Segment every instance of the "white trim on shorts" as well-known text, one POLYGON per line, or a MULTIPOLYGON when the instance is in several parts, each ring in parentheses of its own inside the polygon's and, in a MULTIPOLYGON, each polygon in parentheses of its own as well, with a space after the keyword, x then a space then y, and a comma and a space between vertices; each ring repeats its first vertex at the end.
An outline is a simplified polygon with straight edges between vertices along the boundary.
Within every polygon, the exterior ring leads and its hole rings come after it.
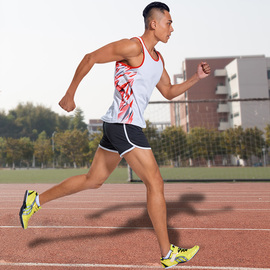
POLYGON ((122 156, 126 153, 130 151, 136 147, 137 148, 145 150, 151 150, 151 147, 143 147, 136 145, 130 141, 130 140, 127 133, 126 128, 126 124, 123 124, 125 135, 128 142, 132 145, 134 146, 132 148, 127 150, 123 153, 122 153, 121 157, 122 156))
POLYGON ((122 158, 124 154, 128 153, 129 152, 135 148, 135 146, 132 146, 132 147, 123 152, 120 156, 122 158))

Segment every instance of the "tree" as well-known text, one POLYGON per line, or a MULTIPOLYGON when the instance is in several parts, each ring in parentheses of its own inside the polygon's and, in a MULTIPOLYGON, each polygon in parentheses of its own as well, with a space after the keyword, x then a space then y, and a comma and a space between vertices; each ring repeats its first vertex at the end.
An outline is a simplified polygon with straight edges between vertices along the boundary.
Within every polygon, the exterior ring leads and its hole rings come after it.
POLYGON ((92 163, 95 153, 99 145, 101 139, 103 135, 103 134, 100 129, 100 132, 96 132, 90 135, 89 148, 89 162, 92 163))
POLYGON ((263 137, 263 132, 256 127, 252 128, 248 128, 244 130, 240 125, 239 127, 227 129, 224 133, 225 143, 227 147, 227 153, 236 157, 242 159, 247 163, 253 155, 258 157, 262 157, 262 150, 265 145, 265 141, 263 137))
POLYGON ((60 150, 61 154, 68 158, 73 164, 74 168, 76 168, 78 164, 83 164, 89 157, 89 146, 88 131, 86 130, 83 132, 76 129, 74 130, 68 130, 62 133, 57 133, 55 137, 55 141, 56 143, 60 148, 60 150))
POLYGON ((244 131, 242 127, 240 125, 239 127, 227 129, 224 133, 224 139, 227 150, 227 154, 230 155, 232 155, 238 158, 246 160, 247 158, 247 156, 245 154, 244 133, 244 131))
POLYGON ((36 129, 39 134, 43 131, 44 131, 48 134, 52 134, 52 133, 56 128, 56 115, 54 112, 47 108, 41 105, 36 106, 36 107, 31 103, 27 103, 26 105, 20 104, 15 109, 13 114, 15 114, 16 118, 15 122, 17 126, 21 129, 20 133, 20 137, 26 136, 31 138, 32 134, 32 130, 36 129))
POLYGON ((2 137, 0 137, 0 166, 5 162, 6 156, 6 139, 2 137))
POLYGON ((25 162, 26 163, 28 168, 30 167, 30 163, 33 157, 34 151, 34 146, 30 139, 31 138, 29 138, 24 137, 19 139, 19 143, 21 150, 21 162, 25 162))
POLYGON ((198 127, 191 129, 191 130, 188 136, 188 142, 190 154, 190 157, 199 161, 203 159, 208 162, 208 165, 210 165, 210 161, 214 161, 215 157, 223 153, 221 146, 221 140, 220 135, 217 130, 212 129, 210 130, 205 128, 199 127, 198 127))
POLYGON ((162 133, 161 138, 162 136, 162 143, 165 147, 167 155, 174 162, 175 166, 179 166, 180 160, 185 161, 188 157, 187 137, 186 134, 181 127, 171 126, 172 127, 167 127, 162 133))
POLYGON ((161 138, 161 136, 158 130, 155 126, 153 126, 151 122, 147 120, 146 123, 146 128, 143 129, 143 131, 152 149, 154 155, 159 165, 160 164, 164 164, 165 160, 166 159, 164 150, 160 142, 161 138))
POLYGON ((71 116, 63 116, 57 115, 56 120, 56 130, 59 131, 63 131, 68 130, 70 126, 71 116))
POLYGON ((265 141, 263 137, 263 132, 256 127, 252 128, 247 128, 244 132, 244 139, 245 151, 246 151, 245 155, 247 158, 248 161, 253 155, 260 158, 262 157, 262 150, 265 145, 265 141))
POLYGON ((56 130, 67 130, 70 126, 71 117, 61 116, 58 115, 50 109, 45 107, 41 105, 35 106, 31 103, 27 103, 26 105, 20 104, 14 109, 9 111, 7 115, 3 112, 0 112, 0 136, 7 138, 9 137, 14 138, 29 137, 32 141, 37 139, 37 135, 43 131, 47 134, 52 134, 56 130))
POLYGON ((37 159, 40 163, 41 164, 41 168, 44 168, 44 164, 52 158, 53 154, 52 147, 50 139, 47 139, 47 136, 45 131, 44 131, 39 134, 38 138, 34 144, 34 154, 37 159))
POLYGON ((75 113, 75 115, 71 118, 70 125, 70 129, 76 129, 82 131, 83 131, 87 130, 87 126, 84 122, 84 119, 83 112, 80 108, 76 108, 75 113))
POLYGON ((15 116, 11 114, 7 115, 3 112, 0 112, 0 136, 3 137, 7 138, 9 137, 18 138, 19 130, 19 126, 18 128, 14 121, 15 120, 15 116))
POLYGON ((22 153, 19 141, 18 139, 8 138, 6 140, 6 149, 7 161, 10 163, 12 163, 12 168, 15 169, 16 163, 17 162, 21 160, 22 154, 22 153))
POLYGON ((270 147, 270 124, 268 124, 265 129, 266 133, 265 135, 266 137, 266 146, 269 147, 270 147))

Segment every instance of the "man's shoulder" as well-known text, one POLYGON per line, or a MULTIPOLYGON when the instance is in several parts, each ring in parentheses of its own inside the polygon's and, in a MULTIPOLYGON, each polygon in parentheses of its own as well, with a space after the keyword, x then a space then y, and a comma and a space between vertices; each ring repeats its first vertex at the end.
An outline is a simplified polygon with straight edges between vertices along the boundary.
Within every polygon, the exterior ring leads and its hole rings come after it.
POLYGON ((134 37, 135 38, 129 38, 131 39, 126 38, 119 41, 119 45, 121 45, 122 49, 127 52, 134 52, 131 54, 135 54, 134 56, 139 54, 143 51, 141 42, 140 42, 138 38, 134 37))
POLYGON ((142 47, 142 45, 138 37, 133 37, 129 39, 125 39, 127 44, 134 49, 141 49, 142 47))

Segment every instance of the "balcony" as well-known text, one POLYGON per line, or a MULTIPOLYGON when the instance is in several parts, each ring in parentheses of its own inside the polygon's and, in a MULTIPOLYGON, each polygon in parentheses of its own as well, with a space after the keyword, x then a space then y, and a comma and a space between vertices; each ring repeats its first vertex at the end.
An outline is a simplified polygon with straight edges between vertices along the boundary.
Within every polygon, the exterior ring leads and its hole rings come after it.
POLYGON ((221 121, 219 124, 218 130, 221 131, 222 131, 226 130, 230 128, 230 126, 229 122, 225 122, 221 121))
POLYGON ((227 95, 228 94, 228 90, 226 86, 222 85, 218 85, 216 89, 216 95, 227 95))
POLYGON ((226 69, 216 69, 214 72, 214 76, 217 77, 223 77, 227 76, 227 72, 226 69))
POLYGON ((227 104, 219 104, 217 110, 218 113, 229 113, 230 112, 229 105, 227 104))

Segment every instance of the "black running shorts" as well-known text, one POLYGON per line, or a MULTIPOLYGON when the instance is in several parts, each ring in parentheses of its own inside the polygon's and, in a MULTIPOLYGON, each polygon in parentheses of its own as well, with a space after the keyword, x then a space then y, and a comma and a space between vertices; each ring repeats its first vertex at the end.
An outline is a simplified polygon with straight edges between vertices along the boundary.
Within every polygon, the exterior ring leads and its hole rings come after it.
POLYGON ((122 157, 126 153, 130 151, 135 148, 147 149, 151 149, 146 137, 142 130, 142 128, 131 124, 112 123, 108 123, 104 122, 103 125, 103 136, 100 142, 99 148, 100 147, 105 150, 118 153, 122 157))

